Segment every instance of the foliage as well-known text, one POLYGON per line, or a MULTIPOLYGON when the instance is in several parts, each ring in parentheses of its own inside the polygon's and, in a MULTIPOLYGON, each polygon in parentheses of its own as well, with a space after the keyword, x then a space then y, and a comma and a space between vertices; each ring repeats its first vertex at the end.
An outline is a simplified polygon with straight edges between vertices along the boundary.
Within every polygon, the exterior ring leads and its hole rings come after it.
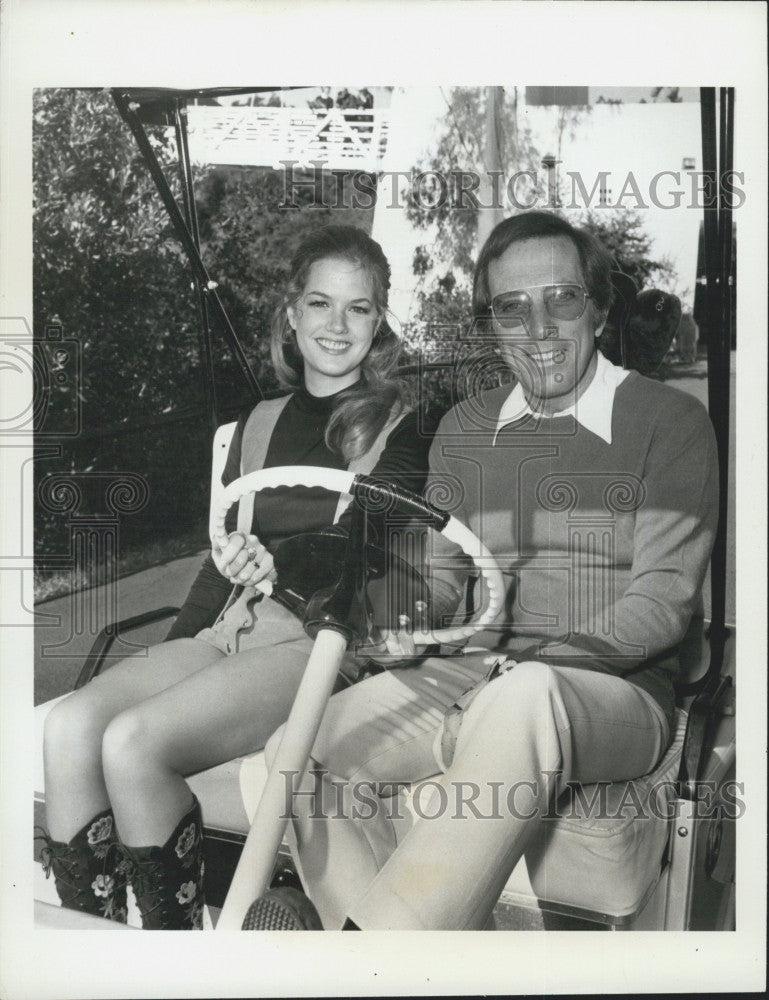
MULTIPOLYGON (((169 440, 165 432, 128 433, 140 420, 144 423, 175 408, 181 400, 187 408, 202 406, 195 309, 190 294, 190 274, 147 170, 108 93, 72 90, 37 90, 34 95, 33 118, 33 277, 34 337, 42 339, 48 326, 61 326, 64 337, 77 342, 81 361, 80 378, 53 385, 44 429, 47 442, 74 424, 79 402, 79 436, 58 441, 59 458, 38 451, 37 479, 49 472, 115 472, 132 469, 148 477, 151 497, 147 514, 125 519, 124 539, 130 542, 180 489, 195 497, 202 451, 202 422, 193 420, 183 436, 189 463, 181 472, 168 462, 169 440), (123 426, 127 432, 104 433, 106 428, 123 426), (154 466, 164 471, 158 477, 148 473, 154 466)), ((67 551, 67 526, 63 516, 38 508, 35 533, 37 554, 67 551)), ((162 130, 154 130, 150 137, 176 195, 179 191, 168 141, 162 130)))
MULTIPOLYGON (((198 359, 194 309, 189 294, 189 272, 147 171, 108 94, 71 90, 40 90, 35 93, 33 144, 34 169, 33 264, 35 334, 41 336, 46 325, 60 323, 66 336, 78 340, 84 363, 79 389, 86 429, 116 423, 129 410, 150 413, 173 407, 181 391, 199 397, 193 374, 198 359)), ((167 140, 161 135, 152 136, 161 162, 172 166, 167 140)), ((53 397, 52 423, 58 422, 60 408, 72 403, 58 390, 53 397)), ((169 171, 173 188, 179 186, 169 171)))
MULTIPOLYGON (((459 207, 449 198, 434 209, 412 201, 408 209, 409 218, 416 227, 430 233, 433 241, 417 247, 413 261, 413 270, 418 283, 419 323, 449 322, 470 315, 470 283, 476 248, 479 208, 468 204, 459 207)), ((621 209, 600 209, 581 213, 574 223, 588 226, 606 245, 623 271, 635 279, 640 290, 654 280, 663 284, 673 277, 673 267, 667 259, 654 260, 651 255, 652 244, 638 212, 621 209)), ((438 142, 434 155, 415 166, 415 171, 447 171, 447 165, 454 170, 484 172, 483 132, 485 88, 454 88, 450 94, 446 129, 438 142)), ((501 167, 504 177, 509 178, 519 171, 535 171, 540 178, 538 192, 540 204, 547 202, 542 187, 541 155, 534 144, 529 126, 519 122, 518 96, 515 88, 505 88, 501 114, 501 167)), ((558 160, 562 159, 562 144, 565 139, 572 139, 583 118, 591 109, 583 107, 558 108, 555 139, 558 160)), ((667 100, 677 100, 677 93, 671 92, 667 100)))
POLYGON ((638 290, 664 286, 676 276, 672 263, 665 257, 658 259, 652 257, 652 240, 644 229, 643 220, 639 212, 634 210, 613 208, 588 211, 579 222, 593 233, 613 256, 620 270, 634 280, 638 290))
MULTIPOLYGON (((478 209, 468 199, 458 200, 450 188, 447 198, 438 199, 434 208, 413 198, 407 207, 407 216, 414 226, 429 233, 432 241, 417 248, 414 260, 414 272, 418 279, 417 298, 420 310, 419 320, 434 322, 447 322, 469 314, 469 277, 472 271, 478 223, 478 209)), ((478 173, 483 160, 483 140, 485 88, 458 87, 452 89, 447 99, 447 127, 430 156, 415 166, 415 171, 434 171, 444 176, 465 172, 478 173)), ((501 151, 501 168, 505 177, 520 171, 538 169, 539 160, 528 125, 519 123, 517 88, 505 88, 501 111, 507 139, 501 151)))
MULTIPOLYGON (((35 91, 33 139, 34 336, 41 341, 50 326, 61 326, 64 337, 77 341, 83 365, 79 382, 53 383, 44 431, 59 453, 38 448, 36 480, 50 472, 94 473, 132 471, 145 476, 151 494, 144 511, 120 519, 123 548, 149 543, 160 533, 185 533, 197 527, 204 541, 210 471, 211 416, 206 410, 197 303, 191 288, 192 273, 146 166, 107 92, 64 89, 35 91), (72 425, 80 402, 80 433, 75 439, 55 436, 72 425), (172 423, 159 423, 180 409, 184 413, 172 423)), ((292 249, 305 230, 330 219, 351 221, 370 230, 371 212, 322 208, 292 211, 278 207, 284 199, 283 176, 267 168, 220 171, 210 167, 195 170, 202 254, 263 390, 276 386, 266 363, 268 328, 292 249)), ((244 381, 212 319, 218 400, 229 417, 250 399, 244 381)), ((37 506, 35 539, 38 557, 67 553, 69 545, 67 518, 37 506)), ((155 127, 147 130, 175 197, 182 203, 177 166, 167 128, 155 127)), ((301 188, 295 193, 298 204, 313 198, 313 189, 301 188)), ((326 201, 334 203, 337 180, 330 177, 326 201)), ((100 512, 94 499, 91 512, 100 512)))
POLYGON ((661 100, 673 103, 680 103, 683 99, 680 95, 680 87, 674 87, 666 88, 664 87, 654 87, 651 93, 651 99, 653 103, 661 100))

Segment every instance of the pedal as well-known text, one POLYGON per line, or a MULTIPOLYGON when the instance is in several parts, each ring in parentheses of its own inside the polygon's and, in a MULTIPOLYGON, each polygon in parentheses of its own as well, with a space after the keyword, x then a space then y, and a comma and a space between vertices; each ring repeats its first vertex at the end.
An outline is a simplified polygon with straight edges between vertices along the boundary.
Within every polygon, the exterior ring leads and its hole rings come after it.
POLYGON ((307 896, 292 887, 285 886, 269 890, 250 905, 242 925, 243 930, 287 931, 324 930, 317 911, 307 896))

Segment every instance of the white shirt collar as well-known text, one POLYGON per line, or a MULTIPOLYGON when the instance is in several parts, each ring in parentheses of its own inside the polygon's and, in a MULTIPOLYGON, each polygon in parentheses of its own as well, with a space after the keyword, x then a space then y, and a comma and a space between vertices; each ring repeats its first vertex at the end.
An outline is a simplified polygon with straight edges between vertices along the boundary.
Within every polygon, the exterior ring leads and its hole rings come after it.
MULTIPOLYGON (((630 372, 612 363, 598 350, 596 371, 590 385, 573 405, 553 416, 562 416, 571 415, 586 429, 594 433, 610 444, 613 406, 616 389, 630 372)), ((495 444, 497 436, 504 426, 534 413, 525 398, 522 386, 518 381, 502 405, 497 422, 493 440, 495 444)), ((548 415, 535 414, 546 420, 548 415)))

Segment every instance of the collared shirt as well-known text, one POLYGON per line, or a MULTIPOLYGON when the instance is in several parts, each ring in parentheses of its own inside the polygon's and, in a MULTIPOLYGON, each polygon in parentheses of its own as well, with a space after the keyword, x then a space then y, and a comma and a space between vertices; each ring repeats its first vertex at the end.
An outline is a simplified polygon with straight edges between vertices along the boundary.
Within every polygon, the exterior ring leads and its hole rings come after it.
POLYGON ((612 439, 611 433, 614 398, 617 388, 630 372, 613 364, 598 350, 596 371, 590 384, 576 402, 569 407, 554 414, 543 414, 532 410, 525 397, 522 385, 518 382, 502 405, 497 422, 493 442, 496 443, 498 435, 504 426, 530 415, 546 418, 573 415, 577 422, 610 444, 612 439))

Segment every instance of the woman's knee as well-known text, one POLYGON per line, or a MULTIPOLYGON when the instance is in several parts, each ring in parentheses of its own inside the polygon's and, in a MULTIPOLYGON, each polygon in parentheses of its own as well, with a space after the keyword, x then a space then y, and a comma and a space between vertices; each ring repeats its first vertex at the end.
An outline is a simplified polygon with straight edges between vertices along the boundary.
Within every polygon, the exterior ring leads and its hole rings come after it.
POLYGON ((44 724, 44 752, 48 761, 65 760, 71 764, 73 759, 85 753, 91 753, 99 751, 104 730, 109 721, 109 712, 106 706, 100 702, 99 695, 85 688, 72 694, 55 705, 46 716, 44 724))
POLYGON ((146 764, 164 763, 164 742, 156 727, 152 725, 139 706, 122 712, 110 721, 104 732, 102 742, 102 759, 105 776, 108 780, 123 774, 138 774, 146 764))

